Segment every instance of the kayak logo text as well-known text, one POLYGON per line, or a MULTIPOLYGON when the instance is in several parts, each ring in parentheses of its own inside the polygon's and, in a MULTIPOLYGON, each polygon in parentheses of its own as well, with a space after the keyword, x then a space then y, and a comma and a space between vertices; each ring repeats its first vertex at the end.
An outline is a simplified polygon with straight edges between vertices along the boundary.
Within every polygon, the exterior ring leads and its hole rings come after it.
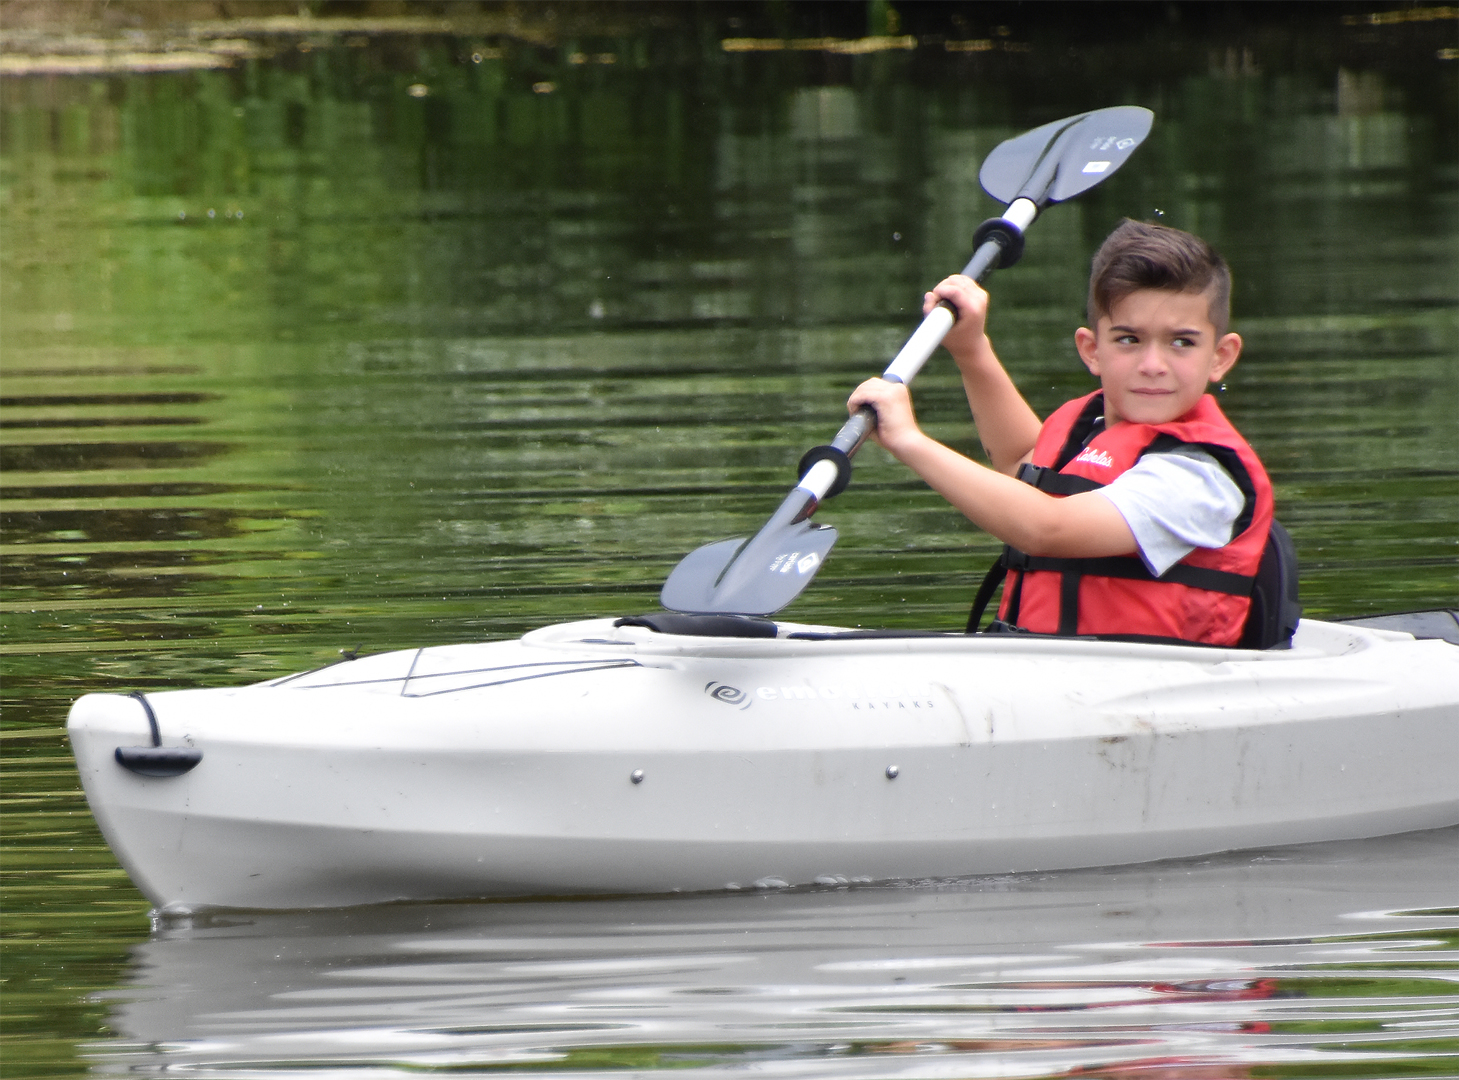
POLYGON ((931 686, 864 685, 848 684, 839 687, 823 686, 760 686, 755 689, 755 696, 766 701, 839 701, 849 705, 853 711, 921 711, 936 708, 934 694, 931 686))
POLYGON ((1097 136, 1090 145, 1089 150, 1094 151, 1107 151, 1111 149, 1128 150, 1137 144, 1134 138, 1117 138, 1113 136, 1097 136))
POLYGON ((799 685, 795 686, 758 686, 752 694, 735 686, 711 680, 703 689, 710 697, 743 711, 751 707, 755 698, 765 701, 790 702, 817 701, 834 701, 846 704, 854 711, 925 711, 937 708, 932 686, 848 684, 840 687, 799 685))

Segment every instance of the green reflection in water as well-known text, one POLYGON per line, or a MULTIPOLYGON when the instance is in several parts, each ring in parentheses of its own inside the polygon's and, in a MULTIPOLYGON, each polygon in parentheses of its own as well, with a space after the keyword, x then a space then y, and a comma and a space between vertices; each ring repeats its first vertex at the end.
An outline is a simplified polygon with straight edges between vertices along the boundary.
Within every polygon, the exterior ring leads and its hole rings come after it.
MULTIPOLYGON (((976 188, 976 164, 1002 137, 1055 116, 1118 100, 1151 105, 1160 123, 1130 168, 1035 227, 1022 265, 996 280, 992 328, 1002 354, 1040 413, 1087 387, 1072 351, 1089 253, 1120 215, 1153 215, 1211 238, 1237 269, 1236 324, 1249 344, 1222 402, 1267 461, 1304 564, 1304 600, 1311 615, 1431 606, 1459 601, 1459 364, 1456 360, 1456 64, 1440 59, 1444 24, 1349 29, 1321 6, 1301 21, 1263 25, 1259 35, 1149 26, 1122 42, 1088 47, 1087 25, 1020 27, 998 47, 849 56, 726 53, 712 20, 534 46, 507 39, 392 36, 357 45, 336 37, 215 72, 0 81, 3 186, 5 789, 7 1071, 66 1074, 75 1042, 95 1035, 105 1010, 84 995, 113 984, 128 945, 145 932, 145 906, 103 846, 80 796, 60 729, 67 701, 87 689, 239 683, 317 664, 358 643, 366 650, 515 634, 554 619, 652 609, 666 571, 697 544, 757 526, 789 483, 800 451, 832 433, 849 386, 879 369, 912 324, 920 291, 965 260, 966 237, 994 207, 976 188)), ((843 533, 834 558, 789 617, 848 624, 953 628, 995 548, 877 449, 867 448, 852 489, 821 513, 843 533)), ((978 451, 950 365, 933 365, 917 385, 918 408, 929 429, 970 454, 978 451)))

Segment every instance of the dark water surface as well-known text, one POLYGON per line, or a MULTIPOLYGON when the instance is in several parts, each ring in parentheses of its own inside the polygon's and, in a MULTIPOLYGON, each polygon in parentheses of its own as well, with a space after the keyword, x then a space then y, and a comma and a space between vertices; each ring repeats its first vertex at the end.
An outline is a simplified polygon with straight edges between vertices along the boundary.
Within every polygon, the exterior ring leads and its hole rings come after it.
MULTIPOLYGON (((848 388, 881 368, 913 324, 921 290, 963 264, 971 230, 996 208, 975 183, 981 157, 1006 135, 1106 103, 1147 104, 1158 125, 1123 172, 1035 225, 1023 263, 993 279, 992 333, 1002 356, 1040 413, 1089 387, 1072 349, 1091 250, 1124 214, 1200 231, 1232 261, 1245 354, 1221 402, 1267 462, 1301 557, 1308 614, 1352 614, 1459 603, 1459 66, 1453 15, 1365 21, 1353 9, 1307 4, 1258 25, 1159 23, 1090 41, 1087 21, 906 26, 916 47, 764 46, 769 29, 697 15, 530 44, 506 34, 255 34, 256 57, 219 71, 0 79, 4 714, 4 1075, 365 1076, 522 1070, 560 1076, 676 1069, 797 1076, 1382 1077, 1459 1074, 1459 831, 1138 868, 886 888, 607 901, 437 905, 158 924, 98 837, 63 740, 64 709, 81 692, 250 682, 327 661, 339 653, 510 636, 557 619, 651 611, 667 570, 700 543, 755 528, 784 494, 801 451, 835 432, 848 388)), ((995 546, 873 446, 849 491, 821 511, 843 539, 789 618, 851 625, 956 628, 995 546)), ((929 364, 915 391, 923 423, 958 448, 976 452, 958 382, 946 359, 929 364)))

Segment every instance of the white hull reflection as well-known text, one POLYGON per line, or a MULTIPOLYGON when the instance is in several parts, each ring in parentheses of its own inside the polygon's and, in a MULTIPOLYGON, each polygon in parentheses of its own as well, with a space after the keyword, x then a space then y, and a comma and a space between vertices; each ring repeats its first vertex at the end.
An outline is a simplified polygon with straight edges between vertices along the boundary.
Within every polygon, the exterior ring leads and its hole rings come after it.
POLYGON ((1255 1075, 1407 1075, 1440 1066, 1455 1037, 1452 940, 1459 829, 1132 867, 987 878, 915 888, 878 887, 547 902, 405 905, 308 912, 222 912, 161 919, 151 939, 137 946, 106 1021, 115 1036, 88 1049, 96 1075, 190 1077, 409 1076, 442 1071, 475 1076, 528 1069, 536 1077, 643 1076, 674 1068, 718 1080, 755 1075, 822 1080, 1053 1076, 1249 1078, 1255 1075))

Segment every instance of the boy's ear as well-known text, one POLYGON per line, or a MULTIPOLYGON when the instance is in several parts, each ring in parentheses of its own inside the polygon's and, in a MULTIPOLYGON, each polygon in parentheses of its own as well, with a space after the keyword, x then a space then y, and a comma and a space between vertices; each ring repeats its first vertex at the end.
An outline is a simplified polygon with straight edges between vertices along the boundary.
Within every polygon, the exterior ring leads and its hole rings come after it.
POLYGON ((1227 333, 1217 343, 1214 353, 1214 359, 1209 378, 1209 382, 1219 382, 1237 362, 1244 343, 1237 333, 1227 333))
POLYGON ((1076 348, 1082 361, 1091 373, 1096 377, 1100 375, 1097 351, 1097 338, 1095 332, 1085 327, 1081 327, 1075 331, 1075 340, 1076 348))

